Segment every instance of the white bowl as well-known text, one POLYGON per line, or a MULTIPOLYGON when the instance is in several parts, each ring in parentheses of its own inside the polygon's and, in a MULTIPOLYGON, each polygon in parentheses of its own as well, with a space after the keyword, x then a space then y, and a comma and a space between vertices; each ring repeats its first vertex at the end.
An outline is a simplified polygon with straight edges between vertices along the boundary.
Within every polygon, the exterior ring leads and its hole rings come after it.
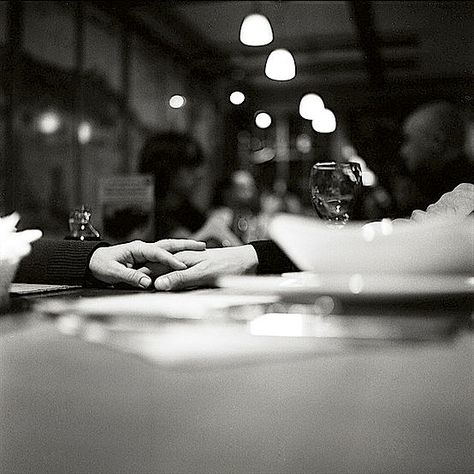
POLYGON ((350 274, 354 273, 367 274, 471 274, 474 267, 474 219, 470 218, 460 222, 446 221, 432 221, 424 223, 405 222, 397 225, 388 220, 363 226, 355 223, 349 223, 343 228, 330 228, 322 221, 308 217, 280 214, 274 218, 269 227, 270 236, 301 270, 326 273, 350 274))

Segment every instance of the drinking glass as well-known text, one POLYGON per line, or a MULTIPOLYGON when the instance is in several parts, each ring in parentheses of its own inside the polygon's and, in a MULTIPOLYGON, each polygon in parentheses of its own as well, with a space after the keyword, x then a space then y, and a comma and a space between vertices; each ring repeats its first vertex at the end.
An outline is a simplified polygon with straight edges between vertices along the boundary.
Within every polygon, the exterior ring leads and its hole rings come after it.
POLYGON ((360 165, 355 162, 320 162, 313 165, 310 177, 310 187, 312 204, 318 216, 328 222, 328 224, 336 226, 343 226, 349 220, 356 199, 362 186, 362 175, 360 165))

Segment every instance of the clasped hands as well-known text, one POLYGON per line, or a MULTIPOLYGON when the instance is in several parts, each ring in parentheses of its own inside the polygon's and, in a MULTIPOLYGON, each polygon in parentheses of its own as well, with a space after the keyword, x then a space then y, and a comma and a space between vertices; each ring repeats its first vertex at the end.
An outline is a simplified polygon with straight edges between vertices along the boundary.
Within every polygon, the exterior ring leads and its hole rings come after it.
POLYGON ((93 252, 89 262, 89 271, 94 278, 109 284, 123 283, 142 288, 154 288, 161 291, 178 290, 187 288, 212 284, 217 277, 221 275, 250 273, 255 269, 258 263, 257 254, 251 245, 213 249, 206 249, 205 243, 193 240, 183 239, 166 239, 151 243, 137 241, 106 247, 99 247, 93 252))

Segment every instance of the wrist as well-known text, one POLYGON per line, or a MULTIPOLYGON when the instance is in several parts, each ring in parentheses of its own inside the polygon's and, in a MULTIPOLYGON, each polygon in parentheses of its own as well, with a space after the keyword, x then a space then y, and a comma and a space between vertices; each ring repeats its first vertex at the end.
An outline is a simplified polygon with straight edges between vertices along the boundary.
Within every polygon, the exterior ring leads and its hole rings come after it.
POLYGON ((93 248, 88 257, 86 270, 85 275, 85 287, 106 287, 110 286, 110 285, 98 278, 98 270, 101 264, 97 264, 96 261, 100 252, 102 248, 111 246, 107 242, 102 242, 93 248))
POLYGON ((240 247, 240 248, 244 262, 245 273, 255 273, 257 269, 259 262, 257 253, 255 249, 252 245, 244 245, 240 247))

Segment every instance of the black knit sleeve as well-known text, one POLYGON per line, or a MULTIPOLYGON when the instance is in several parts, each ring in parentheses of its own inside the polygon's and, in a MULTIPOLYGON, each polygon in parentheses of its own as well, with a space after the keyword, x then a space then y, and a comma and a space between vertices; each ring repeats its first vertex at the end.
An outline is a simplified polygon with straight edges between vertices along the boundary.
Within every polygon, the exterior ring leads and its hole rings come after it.
POLYGON ((257 254, 259 263, 257 269, 257 274, 278 274, 286 272, 294 272, 299 270, 295 265, 277 245, 273 241, 267 240, 262 240, 251 242, 250 243, 254 248, 257 254))
POLYGON ((87 271, 90 257, 95 249, 100 246, 105 246, 109 244, 103 242, 91 241, 57 240, 41 239, 32 245, 32 252, 21 261, 15 277, 15 282, 34 283, 84 285, 86 282, 87 271))

